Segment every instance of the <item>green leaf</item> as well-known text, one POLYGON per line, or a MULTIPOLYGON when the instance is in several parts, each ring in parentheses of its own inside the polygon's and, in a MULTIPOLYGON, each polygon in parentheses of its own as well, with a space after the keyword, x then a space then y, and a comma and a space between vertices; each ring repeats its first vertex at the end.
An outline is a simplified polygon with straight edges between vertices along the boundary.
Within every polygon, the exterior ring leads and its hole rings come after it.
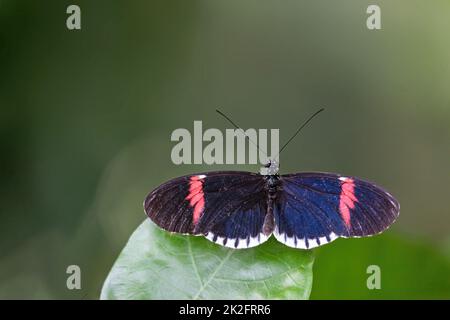
POLYGON ((114 265, 104 284, 100 299, 308 299, 311 291, 312 281, 312 267, 314 259, 312 252, 290 248, 272 239, 261 245, 254 248, 237 250, 222 247, 201 237, 171 234, 156 227, 150 220, 145 220, 133 234, 114 265))

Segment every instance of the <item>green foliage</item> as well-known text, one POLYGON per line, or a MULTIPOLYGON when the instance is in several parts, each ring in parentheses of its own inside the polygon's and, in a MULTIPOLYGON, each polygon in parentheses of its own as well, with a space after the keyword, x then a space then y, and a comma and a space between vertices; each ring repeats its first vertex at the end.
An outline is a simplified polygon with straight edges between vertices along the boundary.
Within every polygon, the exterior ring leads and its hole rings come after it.
POLYGON ((417 241, 411 241, 404 237, 396 236, 389 232, 380 236, 363 239, 339 239, 330 245, 320 248, 317 254, 314 269, 315 279, 311 297, 313 299, 450 299, 450 260, 432 244, 423 244, 417 241), (369 275, 366 271, 369 265, 379 265, 381 272, 381 290, 368 290, 366 284, 369 275))
POLYGON ((104 284, 101 295, 101 299, 309 299, 312 283, 312 269, 314 257, 312 252, 293 249, 279 243, 273 238, 256 248, 241 250, 236 250, 222 247, 200 237, 171 234, 161 230, 146 219, 133 234, 114 265, 104 284))

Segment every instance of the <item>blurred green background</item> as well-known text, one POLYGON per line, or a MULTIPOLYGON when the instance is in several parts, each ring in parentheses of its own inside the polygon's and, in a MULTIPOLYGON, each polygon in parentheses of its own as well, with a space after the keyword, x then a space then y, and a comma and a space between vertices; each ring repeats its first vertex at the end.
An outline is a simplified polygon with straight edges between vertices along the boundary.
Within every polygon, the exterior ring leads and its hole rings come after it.
POLYGON ((317 170, 336 172, 376 181, 395 195, 403 206, 399 221, 385 234, 370 239, 339 240, 317 250, 312 298, 450 298, 450 211, 449 207, 450 113, 450 1, 350 1, 251 0, 239 1, 52 1, 0 0, 0 125, 1 153, 0 202, 0 298, 34 298, 97 299, 104 279, 132 231, 145 219, 141 203, 146 193, 169 178, 195 171, 225 169, 259 170, 259 166, 175 166, 170 160, 170 133, 177 128, 192 128, 194 120, 202 120, 205 128, 229 128, 228 124, 213 111, 218 106, 244 127, 280 129, 281 141, 287 139, 300 123, 321 106, 327 111, 298 137, 283 154, 281 172, 317 170), (66 9, 69 4, 79 4, 82 12, 82 31, 69 31, 66 27, 66 9), (382 31, 369 31, 366 27, 366 7, 376 3, 381 7, 382 31), (369 291, 366 287, 366 267, 372 264, 380 265, 382 274, 382 289, 369 291), (82 272, 82 290, 66 289, 66 267, 72 264, 80 265, 82 272))

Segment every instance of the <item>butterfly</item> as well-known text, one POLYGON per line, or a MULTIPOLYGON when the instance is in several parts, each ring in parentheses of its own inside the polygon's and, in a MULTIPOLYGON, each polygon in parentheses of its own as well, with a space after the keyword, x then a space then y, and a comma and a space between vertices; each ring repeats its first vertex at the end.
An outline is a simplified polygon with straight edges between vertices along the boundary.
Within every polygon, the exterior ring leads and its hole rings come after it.
MULTIPOLYGON (((338 238, 364 237, 381 233, 394 223, 399 214, 400 206, 397 200, 390 194, 377 185, 357 178, 332 173, 306 172, 282 175, 278 174, 278 160, 269 161, 263 174, 241 171, 221 171, 200 173, 179 177, 164 183, 148 194, 144 202, 144 209, 149 218, 159 227, 170 232, 201 236, 220 245, 237 249, 254 247, 268 240, 271 235, 289 247, 311 249, 328 243, 338 238)), ((279 154, 310 120, 325 109, 322 108, 305 121, 280 150, 279 154)), ((243 130, 223 113, 215 110, 238 129, 243 130)))
MULTIPOLYGON (((164 183, 151 192, 144 201, 144 208, 149 218, 159 227, 169 232, 202 236, 220 245, 237 249, 254 247, 268 240, 271 235, 289 247, 309 249, 326 244, 338 238, 364 237, 381 233, 391 225, 399 215, 400 205, 394 197, 377 185, 357 178, 331 173, 309 172, 281 175, 277 173, 264 175, 242 171, 215 171, 183 176, 164 183)), ((269 162, 268 167, 272 170, 275 164, 269 162)))

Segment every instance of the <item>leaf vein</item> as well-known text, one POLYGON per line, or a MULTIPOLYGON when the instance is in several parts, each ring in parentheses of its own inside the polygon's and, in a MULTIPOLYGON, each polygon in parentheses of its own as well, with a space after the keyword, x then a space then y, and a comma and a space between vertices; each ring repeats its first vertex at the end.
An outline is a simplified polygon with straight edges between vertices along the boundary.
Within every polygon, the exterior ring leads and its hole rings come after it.
POLYGON ((188 249, 189 255, 191 259, 192 265, 197 278, 200 284, 200 289, 203 285, 203 282, 200 276, 196 261, 194 257, 191 244, 190 237, 187 237, 188 249))
POLYGON ((215 276, 217 274, 234 252, 234 250, 230 250, 225 257, 217 267, 204 284, 201 286, 199 290, 196 294, 193 299, 195 300, 199 298, 200 294, 202 293, 212 280, 215 276))

